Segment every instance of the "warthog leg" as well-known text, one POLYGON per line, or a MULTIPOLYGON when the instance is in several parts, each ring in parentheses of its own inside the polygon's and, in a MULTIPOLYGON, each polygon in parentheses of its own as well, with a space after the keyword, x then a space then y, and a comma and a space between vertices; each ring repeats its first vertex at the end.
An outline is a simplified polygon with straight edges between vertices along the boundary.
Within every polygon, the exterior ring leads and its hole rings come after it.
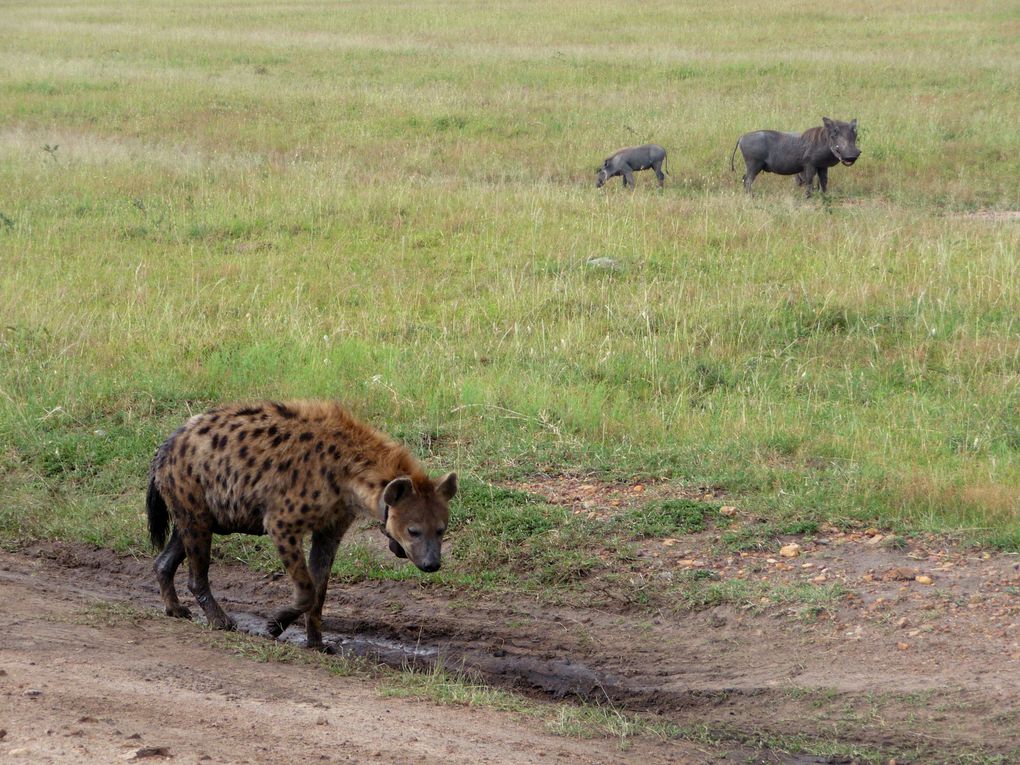
POLYGON ((764 168, 764 164, 753 160, 746 160, 746 171, 743 180, 745 191, 750 195, 752 184, 757 175, 761 173, 764 168))
POLYGON ((822 193, 827 193, 827 176, 828 168, 824 167, 818 167, 817 172, 819 183, 819 187, 822 193))

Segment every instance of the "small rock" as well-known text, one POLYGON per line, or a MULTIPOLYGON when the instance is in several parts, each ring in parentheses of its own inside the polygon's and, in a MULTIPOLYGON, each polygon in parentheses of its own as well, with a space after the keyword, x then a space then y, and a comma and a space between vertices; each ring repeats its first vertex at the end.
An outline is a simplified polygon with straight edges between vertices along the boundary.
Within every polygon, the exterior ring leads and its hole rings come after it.
POLYGON ((612 258, 606 257, 598 257, 586 260, 586 266, 593 269, 618 272, 622 270, 622 267, 619 262, 612 258))
POLYGON ((897 648, 900 650, 907 650, 910 648, 910 644, 905 642, 897 642, 897 648))
POLYGON ((328 721, 326 717, 324 716, 319 716, 316 721, 316 724, 321 726, 328 725, 328 721))
POLYGON ((134 760, 155 757, 171 757, 168 747, 143 747, 134 752, 128 759, 134 760))
POLYGON ((23 692, 24 696, 31 698, 35 698, 39 697, 44 693, 38 689, 28 689, 23 692))
POLYGON ((882 574, 883 581, 909 581, 914 579, 918 574, 916 569, 901 567, 897 567, 888 570, 882 574))
POLYGON ((799 556, 802 547, 797 543, 791 543, 781 547, 779 552, 780 556, 787 558, 793 558, 799 556))
POLYGON ((827 581, 827 577, 824 573, 814 577, 810 580, 814 583, 822 583, 827 581))
POLYGON ((930 576, 924 575, 918 575, 913 579, 918 583, 924 585, 929 585, 933 584, 933 580, 930 576))
POLYGON ((730 506, 722 506, 719 511, 720 515, 727 517, 731 517, 736 515, 737 511, 736 507, 730 506))

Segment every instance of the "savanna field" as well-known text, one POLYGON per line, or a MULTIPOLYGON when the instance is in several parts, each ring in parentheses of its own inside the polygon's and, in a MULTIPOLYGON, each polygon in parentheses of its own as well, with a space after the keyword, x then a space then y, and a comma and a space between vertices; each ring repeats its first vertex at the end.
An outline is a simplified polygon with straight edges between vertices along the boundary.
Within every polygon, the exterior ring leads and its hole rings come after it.
MULTIPOLYGON (((462 479, 442 572, 422 576, 365 538, 343 545, 334 570, 343 581, 426 579, 457 591, 523 592, 562 602, 633 567, 635 541, 718 527, 721 549, 753 549, 785 534, 875 528, 905 539, 930 532, 985 551, 1020 552, 1020 2, 1002 2, 552 2, 101 2, 5 3, 0 24, 0 545, 10 551, 41 541, 84 542, 147 558, 143 489, 154 448, 190 415, 222 401, 338 397, 360 416, 407 443, 435 474, 456 469, 462 479), (738 136, 758 128, 803 131, 824 117, 859 121, 859 161, 830 170, 829 193, 806 200, 792 178, 762 174, 748 198, 729 162, 738 136), (563 477, 605 485, 660 487, 617 514, 577 513, 525 488, 563 477), (665 190, 645 171, 631 193, 616 179, 596 191, 595 171, 619 147, 653 141, 669 151, 665 190), (755 528, 728 527, 722 505, 754 513, 755 528)), ((704 605, 709 582, 695 579, 643 584, 633 604, 704 605)), ((272 548, 251 537, 220 540, 219 556, 279 570, 272 548)), ((714 600, 761 595, 731 589, 714 600)))

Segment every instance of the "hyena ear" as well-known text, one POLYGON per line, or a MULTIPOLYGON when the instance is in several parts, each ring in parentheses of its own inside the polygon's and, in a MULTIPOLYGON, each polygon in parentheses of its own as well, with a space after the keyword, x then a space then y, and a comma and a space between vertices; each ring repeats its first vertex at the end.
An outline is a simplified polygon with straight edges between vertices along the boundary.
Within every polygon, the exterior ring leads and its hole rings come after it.
POLYGON ((413 485, 411 479, 405 476, 394 479, 385 487, 383 494, 383 500, 385 504, 391 507, 396 505, 413 492, 413 485))
POLYGON ((456 472, 450 472, 442 479, 436 488, 437 493, 441 496, 448 502, 455 496, 458 488, 457 477, 456 472))

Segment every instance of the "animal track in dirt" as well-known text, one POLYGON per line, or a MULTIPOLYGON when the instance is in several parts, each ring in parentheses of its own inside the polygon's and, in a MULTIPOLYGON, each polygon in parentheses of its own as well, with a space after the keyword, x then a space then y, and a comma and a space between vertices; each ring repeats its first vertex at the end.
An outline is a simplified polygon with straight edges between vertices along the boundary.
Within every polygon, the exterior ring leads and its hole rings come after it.
MULTIPOLYGON (((334 646, 390 663, 462 667, 494 684, 552 697, 574 696, 613 704, 617 709, 653 714, 683 726, 705 726, 714 734, 737 744, 811 740, 899 756, 901 762, 953 762, 964 756, 1020 757, 1015 733, 1020 725, 1020 571, 1017 556, 973 552, 930 538, 887 549, 874 541, 878 531, 842 532, 835 529, 801 540, 797 558, 781 558, 776 550, 714 554, 711 533, 692 535, 669 547, 653 539, 641 551, 665 570, 698 566, 725 576, 797 582, 814 580, 819 571, 842 583, 847 593, 811 619, 794 616, 786 606, 759 607, 724 605, 700 611, 669 613, 636 609, 546 605, 524 595, 463 593, 406 582, 369 582, 337 586, 329 593, 323 624, 334 646)), ((149 562, 82 545, 42 543, 0 556, 0 581, 28 581, 43 591, 156 608, 160 602, 149 562)), ((290 596, 287 580, 217 563, 212 581, 222 603, 252 632, 260 633, 264 613, 290 596)), ((285 637, 301 640, 294 627, 285 637)))

